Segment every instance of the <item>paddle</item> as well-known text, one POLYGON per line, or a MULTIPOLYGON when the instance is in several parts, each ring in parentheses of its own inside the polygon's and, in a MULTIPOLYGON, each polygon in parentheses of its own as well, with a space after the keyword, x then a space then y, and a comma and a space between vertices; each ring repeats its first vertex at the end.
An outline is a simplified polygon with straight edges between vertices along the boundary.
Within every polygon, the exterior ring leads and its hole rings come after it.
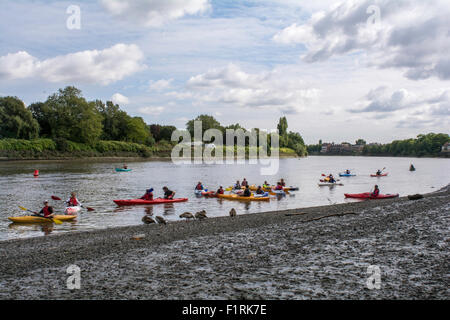
MULTIPOLYGON (((51 197, 53 200, 62 201, 62 199, 56 196, 52 195, 51 197)), ((81 206, 81 207, 85 208, 89 211, 95 211, 95 210, 94 208, 81 206)))
POLYGON ((30 210, 24 207, 20 206, 19 207, 20 209, 26 211, 30 212, 34 214, 39 217, 51 220, 52 221, 56 224, 62 224, 62 221, 59 220, 51 217, 47 217, 43 216, 36 212, 30 210))

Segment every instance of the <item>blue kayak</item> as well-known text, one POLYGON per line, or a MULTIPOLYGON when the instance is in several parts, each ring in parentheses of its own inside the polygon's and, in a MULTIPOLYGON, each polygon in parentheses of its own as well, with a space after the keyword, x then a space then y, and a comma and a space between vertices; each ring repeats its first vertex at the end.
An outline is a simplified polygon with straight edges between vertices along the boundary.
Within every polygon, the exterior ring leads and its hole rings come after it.
POLYGON ((351 174, 343 173, 339 173, 339 176, 342 177, 347 177, 356 176, 356 174, 351 174))
POLYGON ((129 172, 133 170, 131 169, 127 169, 119 168, 115 168, 115 171, 118 172, 129 172))

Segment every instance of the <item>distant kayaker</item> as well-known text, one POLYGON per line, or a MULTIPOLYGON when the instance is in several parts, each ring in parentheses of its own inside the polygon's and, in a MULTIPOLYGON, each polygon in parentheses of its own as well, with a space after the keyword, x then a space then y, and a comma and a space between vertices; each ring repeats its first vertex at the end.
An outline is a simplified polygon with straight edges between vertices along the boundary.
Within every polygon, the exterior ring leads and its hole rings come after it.
POLYGON ((72 191, 71 196, 66 202, 67 206, 72 207, 77 206, 81 206, 81 204, 76 197, 76 195, 74 191, 73 193, 72 191))
POLYGON ((234 185, 233 189, 237 190, 241 189, 241 185, 239 181, 240 180, 237 180, 235 185, 234 185))
POLYGON ((350 174, 350 170, 348 168, 345 172, 346 174, 350 174))
POLYGON ((200 182, 199 181, 195 188, 197 190, 203 190, 204 189, 202 183, 200 182))
POLYGON ((249 186, 246 186, 242 196, 246 197, 250 197, 251 196, 251 192, 249 186))
POLYGON ((371 195, 373 197, 378 197, 378 196, 380 192, 378 185, 375 185, 374 189, 371 195))
POLYGON ((286 184, 283 178, 282 180, 281 178, 280 183, 283 188, 284 186, 285 188, 286 184))
POLYGON ((165 186, 164 188, 163 186, 164 195, 164 199, 173 199, 173 198, 175 194, 175 192, 170 190, 165 186))
POLYGON ((409 168, 410 171, 415 171, 416 170, 414 166, 413 165, 412 163, 410 166, 410 170, 409 168))
POLYGON ((224 190, 222 186, 220 186, 216 193, 217 194, 224 194, 224 190))
POLYGON ((336 181, 331 173, 328 177, 329 178, 328 181, 330 183, 335 183, 336 181))
POLYGON ((275 190, 283 190, 283 187, 280 182, 278 182, 276 188, 275 186, 275 190))
POLYGON ((52 207, 48 205, 50 204, 49 203, 47 200, 43 202, 44 206, 39 213, 43 215, 45 217, 53 217, 54 215, 54 211, 52 207))
POLYGON ((153 190, 155 189, 151 188, 145 191, 147 192, 139 199, 146 200, 153 200, 153 190))
POLYGON ((248 182, 245 177, 242 182, 241 187, 247 187, 248 186, 248 182))
POLYGON ((123 166, 123 169, 128 169, 127 165, 125 163, 123 166))
POLYGON ((377 176, 381 176, 382 175, 382 171, 378 169, 376 173, 377 176))
POLYGON ((263 188, 266 189, 270 188, 270 186, 267 181, 264 181, 263 188))
POLYGON ((256 194, 260 195, 258 194, 264 194, 265 193, 263 189, 262 190, 261 186, 258 186, 256 192, 256 194))

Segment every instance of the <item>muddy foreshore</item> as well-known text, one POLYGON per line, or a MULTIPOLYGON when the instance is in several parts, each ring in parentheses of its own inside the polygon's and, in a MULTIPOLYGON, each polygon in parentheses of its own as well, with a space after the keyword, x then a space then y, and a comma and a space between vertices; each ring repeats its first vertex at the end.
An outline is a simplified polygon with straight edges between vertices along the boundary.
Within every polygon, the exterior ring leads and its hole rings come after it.
POLYGON ((272 212, 214 218, 201 221, 175 222, 164 225, 144 225, 0 242, 0 299, 450 299, 449 253, 450 235, 450 186, 439 191, 426 195, 423 199, 411 201, 406 198, 363 202, 272 212), (67 289, 67 267, 77 265, 81 271, 81 289, 67 289), (368 266, 378 266, 380 270, 380 289, 367 289, 368 266), (137 235, 144 235, 138 240, 132 238, 137 235))

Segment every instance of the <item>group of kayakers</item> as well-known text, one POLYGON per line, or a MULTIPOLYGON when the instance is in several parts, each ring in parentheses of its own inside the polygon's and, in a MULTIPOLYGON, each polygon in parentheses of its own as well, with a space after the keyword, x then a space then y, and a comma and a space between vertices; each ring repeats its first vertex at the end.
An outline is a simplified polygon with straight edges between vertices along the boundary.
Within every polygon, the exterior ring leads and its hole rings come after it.
MULTIPOLYGON (((170 190, 168 187, 164 186, 162 189, 164 193, 164 199, 173 199, 175 195, 175 191, 170 190)), ((154 198, 153 191, 155 190, 152 188, 148 189, 147 188, 146 193, 139 199, 146 200, 153 200, 154 198)))
MULTIPOLYGON (((49 202, 50 201, 46 200, 43 202, 44 206, 40 211, 39 214, 42 216, 46 218, 50 218, 54 217, 54 211, 53 207, 49 205, 49 202)), ((69 207, 82 206, 81 202, 77 199, 75 191, 74 193, 73 191, 67 201, 65 203, 67 207, 69 207)))

